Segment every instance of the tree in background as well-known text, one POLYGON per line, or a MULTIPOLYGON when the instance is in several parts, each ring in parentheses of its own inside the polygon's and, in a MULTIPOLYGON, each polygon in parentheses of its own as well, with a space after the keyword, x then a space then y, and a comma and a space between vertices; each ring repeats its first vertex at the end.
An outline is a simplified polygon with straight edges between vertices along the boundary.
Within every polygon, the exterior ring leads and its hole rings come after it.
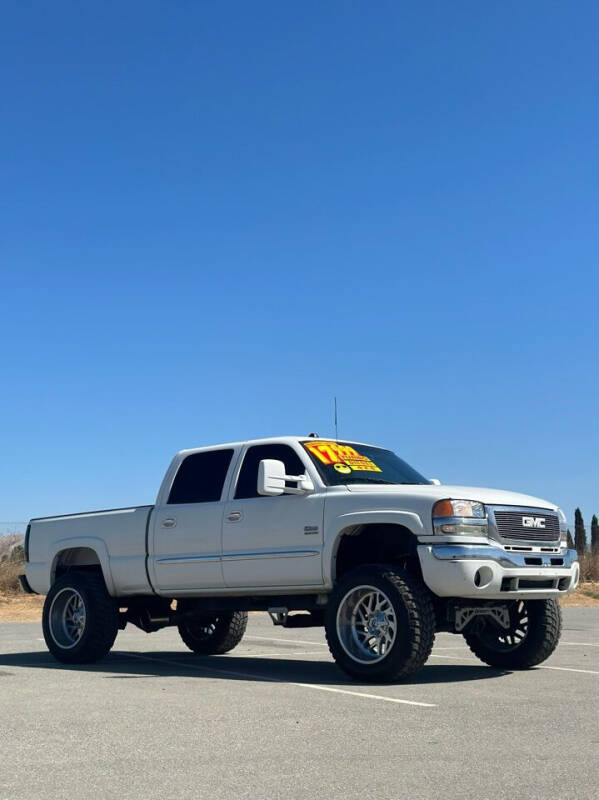
POLYGON ((572 537, 570 530, 568 528, 567 533, 567 545, 569 549, 574 549, 575 546, 572 537))
POLYGON ((23 545, 19 544, 15 544, 11 550, 9 559, 13 562, 17 562, 24 561, 24 549, 23 545))
POLYGON ((599 521, 597 515, 593 515, 591 525, 591 550, 594 555, 599 556, 599 521))
POLYGON ((579 557, 585 554, 586 550, 586 534, 582 514, 579 508, 576 508, 575 513, 575 547, 579 557))

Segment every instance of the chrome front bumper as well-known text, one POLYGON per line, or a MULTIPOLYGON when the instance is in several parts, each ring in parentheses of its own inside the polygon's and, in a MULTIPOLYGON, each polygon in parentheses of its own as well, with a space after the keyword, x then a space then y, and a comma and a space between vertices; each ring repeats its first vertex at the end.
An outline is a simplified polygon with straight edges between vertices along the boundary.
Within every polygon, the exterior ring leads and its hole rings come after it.
POLYGON ((541 599, 568 594, 575 589, 579 581, 579 571, 578 558, 575 550, 563 549, 553 552, 505 550, 499 546, 440 544, 436 545, 419 545, 418 552, 425 583, 435 595, 447 597, 462 597, 488 599, 504 599, 522 597, 541 599))

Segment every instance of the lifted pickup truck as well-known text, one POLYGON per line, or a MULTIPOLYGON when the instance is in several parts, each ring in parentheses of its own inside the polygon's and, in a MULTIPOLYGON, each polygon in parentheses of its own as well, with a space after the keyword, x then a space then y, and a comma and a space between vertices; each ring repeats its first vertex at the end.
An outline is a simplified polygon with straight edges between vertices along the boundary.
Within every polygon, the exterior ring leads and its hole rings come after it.
POLYGON ((26 572, 21 581, 24 590, 47 594, 43 614, 44 637, 50 651, 61 663, 95 662, 108 654, 119 630, 132 623, 148 633, 175 624, 185 644, 196 654, 221 654, 234 648, 244 636, 248 611, 268 611, 274 623, 285 627, 324 626, 332 656, 346 673, 362 680, 387 681, 403 679, 424 665, 431 651, 436 630, 462 634, 474 653, 487 664, 507 668, 528 668, 544 661, 559 641, 561 621, 558 597, 574 590, 580 577, 576 554, 566 546, 566 520, 560 509, 547 501, 506 491, 441 485, 425 478, 389 450, 363 444, 302 437, 283 437, 184 450, 173 458, 154 505, 32 519, 25 540, 26 572))

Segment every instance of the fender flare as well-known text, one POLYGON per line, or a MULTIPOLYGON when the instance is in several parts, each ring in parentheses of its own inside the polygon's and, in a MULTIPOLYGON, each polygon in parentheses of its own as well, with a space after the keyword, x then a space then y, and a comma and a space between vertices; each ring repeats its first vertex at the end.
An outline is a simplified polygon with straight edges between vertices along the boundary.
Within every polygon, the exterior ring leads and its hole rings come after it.
POLYGON ((109 594, 114 596, 115 588, 114 580, 110 568, 110 560, 107 548, 105 542, 101 539, 97 537, 80 537, 76 536, 59 539, 54 541, 50 549, 51 554, 48 562, 50 565, 50 571, 48 577, 48 585, 50 586, 54 583, 54 579, 57 557, 62 551, 77 548, 85 548, 90 549, 95 553, 98 558, 106 586, 109 594))
POLYGON ((345 529, 353 527, 374 524, 389 524, 401 526, 408 530, 416 537, 424 535, 426 531, 419 515, 414 512, 401 511, 390 509, 388 510, 358 511, 340 515, 332 520, 329 527, 329 535, 325 537, 325 542, 323 554, 323 576, 325 585, 331 589, 334 583, 334 564, 339 544, 345 529))

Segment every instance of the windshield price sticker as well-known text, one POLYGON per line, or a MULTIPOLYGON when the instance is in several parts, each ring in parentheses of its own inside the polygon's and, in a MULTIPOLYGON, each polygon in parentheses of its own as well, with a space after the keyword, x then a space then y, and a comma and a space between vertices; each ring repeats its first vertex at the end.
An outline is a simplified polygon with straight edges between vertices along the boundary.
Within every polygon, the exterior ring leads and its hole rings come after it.
POLYGON ((382 470, 369 458, 361 454, 354 448, 348 445, 342 445, 335 442, 318 442, 306 442, 304 445, 308 451, 318 458, 320 462, 327 466, 332 466, 339 472, 347 474, 351 471, 364 471, 381 472, 382 470))

